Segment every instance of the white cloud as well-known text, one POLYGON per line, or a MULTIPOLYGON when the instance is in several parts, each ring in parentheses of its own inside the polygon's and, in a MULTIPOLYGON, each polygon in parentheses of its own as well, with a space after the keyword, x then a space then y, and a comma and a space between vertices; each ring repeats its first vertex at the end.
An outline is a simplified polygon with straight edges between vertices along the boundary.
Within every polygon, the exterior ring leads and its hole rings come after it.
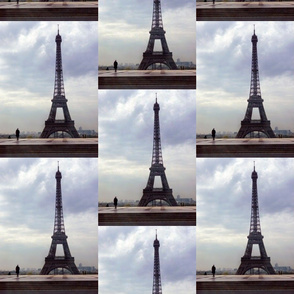
MULTIPOLYGON (((155 100, 155 93, 151 91, 101 91, 99 98, 99 183, 99 201, 111 202, 115 195, 120 199, 134 199, 139 200, 148 178, 152 154, 154 116, 153 107, 155 100)), ((174 196, 190 197, 195 199, 195 98, 195 91, 158 91, 157 95, 160 108, 160 125, 163 161, 166 168, 166 173, 170 186, 174 192, 174 196)))
POLYGON ((261 90, 265 110, 273 128, 277 126, 281 129, 289 130, 294 123, 293 116, 290 115, 292 103, 293 84, 290 77, 294 76, 291 65, 294 58, 292 53, 294 48, 294 43, 291 37, 293 33, 293 27, 290 22, 216 22, 200 22, 197 26, 197 133, 209 133, 214 126, 217 131, 230 131, 237 132, 240 127, 240 123, 245 114, 250 87, 252 43, 251 38, 253 31, 253 24, 255 24, 255 30, 258 37, 257 47, 258 51, 259 71, 261 90))
MULTIPOLYGON (((99 65, 112 65, 115 59, 120 63, 132 63, 137 64, 141 61, 143 52, 146 50, 149 38, 149 32, 151 28, 153 5, 152 1, 125 0, 119 1, 108 0, 99 2, 100 15, 99 24, 99 65)), ((196 37, 195 32, 195 1, 187 0, 182 0, 181 3, 169 0, 167 1, 162 1, 162 13, 163 25, 166 32, 166 37, 169 48, 175 60, 179 58, 183 61, 191 61, 195 62, 196 57, 195 42, 196 37)))
MULTIPOLYGON (((6 134, 13 133, 17 127, 21 126, 21 131, 42 131, 50 110, 54 86, 56 45, 55 38, 57 31, 57 22, 0 22, 0 34, 2 45, 0 49, 1 85, 0 93, 2 101, 0 120, 0 132, 6 134)), ((97 130, 97 93, 98 33, 97 22, 59 22, 60 35, 63 37, 61 45, 65 91, 68 102, 68 107, 76 126, 97 130)))
MULTIPOLYGON (((99 227, 99 269, 99 282, 99 291, 106 293, 150 293, 152 286, 153 267, 154 253, 153 242, 155 238, 155 228, 151 227, 99 227)), ((195 293, 195 256, 196 252, 195 241, 196 232, 195 227, 158 227, 157 229, 160 245, 159 252, 163 292, 167 292, 172 288, 174 293, 195 293)))
MULTIPOLYGON (((43 266, 44 259, 50 247, 54 223, 56 187, 55 175, 57 168, 57 159, 1 159, 0 172, 0 204, 1 208, 0 223, 0 231, 2 238, 0 257, 2 261, 0 269, 15 268, 15 262, 21 263, 21 267, 34 267, 39 268, 43 266)), ((76 260, 84 264, 97 266, 97 214, 98 174, 97 159, 64 159, 59 159, 60 170, 63 176, 61 181, 65 227, 68 237, 69 245, 76 260)))
POLYGON ((257 183, 261 229, 264 236, 265 247, 273 262, 294 267, 289 258, 287 262, 285 257, 293 254, 289 249, 289 244, 293 243, 293 219, 291 215, 294 204, 294 195, 292 190, 293 180, 292 173, 293 159, 265 159, 259 158, 257 159, 197 159, 197 269, 209 270, 214 262, 219 268, 237 268, 246 248, 250 222, 252 189, 252 183, 251 174, 253 170, 253 161, 255 161, 255 168, 258 174, 257 183))

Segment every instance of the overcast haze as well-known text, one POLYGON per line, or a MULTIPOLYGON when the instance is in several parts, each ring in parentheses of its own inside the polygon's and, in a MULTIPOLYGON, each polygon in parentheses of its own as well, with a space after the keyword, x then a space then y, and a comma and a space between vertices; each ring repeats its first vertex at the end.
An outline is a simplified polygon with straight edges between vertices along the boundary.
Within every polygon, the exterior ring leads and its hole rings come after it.
MULTIPOLYGON (((99 65, 112 65, 115 59, 120 63, 130 63, 139 64, 141 61, 149 40, 151 26, 152 22, 153 4, 153 0, 100 0, 99 5, 99 65)), ((196 4, 195 0, 161 0, 163 26, 166 33, 165 35, 169 49, 173 54, 173 58, 175 61, 179 58, 183 61, 191 61, 195 64, 196 56, 196 36, 195 31, 196 21, 195 14, 196 4)))
POLYGON ((294 237, 294 198, 293 185, 294 181, 293 170, 294 159, 258 159, 197 159, 197 270, 210 270, 213 263, 218 268, 238 268, 247 244, 247 237, 249 233, 251 210, 252 184, 251 176, 253 169, 254 160, 258 176, 257 184, 261 229, 266 250, 273 266, 277 263, 281 266, 290 266, 294 269, 294 255, 293 251, 294 237))
POLYGON ((51 243, 54 225, 56 186, 55 176, 57 169, 57 161, 59 161, 62 178, 61 182, 65 228, 71 253, 75 260, 76 265, 82 264, 97 267, 97 195, 98 191, 97 159, 0 159, 0 204, 1 208, 0 221, 1 246, 0 257, 2 270, 14 270, 17 263, 22 268, 43 268, 45 258, 48 254, 51 243))
POLYGON ((148 294, 152 292, 153 277, 154 251, 153 243, 155 238, 155 229, 157 229, 160 244, 159 251, 161 275, 162 289, 163 293, 176 294, 195 294, 196 242, 195 238, 196 232, 195 227, 185 227, 99 227, 99 293, 108 294, 135 294, 139 293, 144 294, 148 294))
POLYGON ((195 111, 195 91, 156 91, 151 90, 141 91, 105 91, 99 90, 99 201, 112 202, 115 195, 119 199, 140 200, 148 179, 151 162, 153 143, 153 135, 155 92, 157 92, 158 102, 161 108, 159 112, 162 150, 163 160, 169 185, 173 190, 174 198, 178 195, 195 199, 195 111))
POLYGON ((1 41, 0 52, 0 80, 1 84, 0 91, 1 102, 0 115, 0 133, 14 133, 17 126, 21 131, 33 131, 42 132, 51 107, 54 89, 56 50, 55 36, 56 37, 58 23, 62 41, 61 45, 65 91, 69 111, 77 129, 81 126, 85 129, 97 130, 97 69, 98 57, 97 22, 65 22, 0 22, 0 37, 1 41))
POLYGON ((252 45, 251 41, 254 23, 258 41, 257 45, 261 94, 264 100, 263 104, 268 118, 271 122, 272 128, 278 127, 280 129, 290 130, 294 131, 294 118, 293 114, 294 106, 293 100, 294 86, 293 80, 294 70, 294 37, 293 39, 294 29, 292 22, 197 22, 197 133, 209 133, 213 127, 218 131, 230 131, 237 132, 244 117, 248 102, 250 88, 252 45))

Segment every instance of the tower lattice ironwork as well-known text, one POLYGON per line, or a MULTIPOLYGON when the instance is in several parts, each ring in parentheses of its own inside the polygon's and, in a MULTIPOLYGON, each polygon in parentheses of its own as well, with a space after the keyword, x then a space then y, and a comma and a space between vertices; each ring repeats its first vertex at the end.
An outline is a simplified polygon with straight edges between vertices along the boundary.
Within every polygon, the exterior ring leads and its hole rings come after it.
POLYGON ((161 0, 153 0, 153 12, 152 23, 149 40, 146 51, 143 54, 143 58, 139 66, 138 70, 146 70, 150 66, 157 64, 155 63, 164 64, 170 69, 178 69, 173 59, 172 54, 169 50, 165 36, 165 32, 163 28, 162 16, 161 9, 161 0), (155 40, 160 40, 162 51, 154 51, 155 40))
POLYGON ((50 272, 59 268, 66 269, 73 274, 79 274, 79 271, 76 266, 74 261, 74 257, 71 256, 70 250, 67 241, 67 235, 65 234, 65 230, 63 214, 62 196, 61 189, 61 182, 62 176, 58 165, 58 169, 55 176, 56 180, 56 195, 55 214, 54 229, 52 237, 52 241, 48 256, 45 259, 45 263, 40 273, 42 275, 48 275, 50 272), (62 245, 64 254, 63 256, 56 256, 57 245, 62 245))
POLYGON ((153 108, 154 112, 154 125, 153 144, 152 163, 150 169, 149 167, 150 172, 147 184, 145 189, 143 189, 143 195, 139 203, 139 206, 147 206, 151 201, 152 205, 156 204, 156 200, 162 200, 166 202, 171 206, 178 206, 172 194, 172 189, 170 189, 165 172, 165 167, 163 166, 163 162, 161 144, 160 134, 159 113, 160 108, 156 97, 156 101, 153 108), (156 176, 160 177, 162 186, 161 188, 154 188, 154 184, 156 176))
POLYGON ((275 138, 275 135, 270 125, 270 121, 267 118, 263 105, 263 101, 264 101, 261 97, 261 93, 260 86, 258 64, 257 45, 258 39, 255 33, 255 28, 254 33, 251 40, 252 44, 252 57, 251 80, 250 93, 248 101, 248 104, 244 119, 241 122, 241 126, 239 131, 237 134, 236 138, 245 138, 249 134, 254 134, 254 132, 260 132, 264 133, 267 137, 271 138, 275 138), (253 108, 257 108, 259 111, 259 115, 260 119, 252 119, 253 108))
POLYGON ((244 275, 248 271, 255 268, 262 269, 269 274, 276 274, 271 264, 270 259, 267 255, 263 241, 263 237, 261 233, 261 230, 259 214, 258 196, 257 189, 257 180, 258 176, 254 165, 254 169, 251 176, 252 180, 252 192, 251 215, 250 228, 247 245, 244 256, 241 259, 241 263, 237 271, 236 275, 244 275), (252 256, 253 245, 258 245, 260 254, 259 256, 252 256))
POLYGON ((157 231, 156 233, 156 237, 153 244, 154 250, 154 260, 153 279, 153 287, 152 294, 162 294, 161 278, 160 269, 159 249, 160 245, 159 241, 157 238, 157 231))
POLYGON ((60 132, 68 133, 71 137, 75 138, 79 138, 79 135, 74 125, 74 121, 72 120, 68 109, 67 102, 68 101, 65 97, 65 93, 64 86, 62 64, 61 45, 62 39, 59 33, 59 29, 55 39, 56 45, 56 56, 55 79, 54 93, 53 95, 52 104, 48 119, 45 122, 45 126, 41 134, 40 138, 49 138, 52 134, 56 135, 60 132), (56 119, 57 109, 60 108, 63 110, 63 115, 64 119, 56 119))

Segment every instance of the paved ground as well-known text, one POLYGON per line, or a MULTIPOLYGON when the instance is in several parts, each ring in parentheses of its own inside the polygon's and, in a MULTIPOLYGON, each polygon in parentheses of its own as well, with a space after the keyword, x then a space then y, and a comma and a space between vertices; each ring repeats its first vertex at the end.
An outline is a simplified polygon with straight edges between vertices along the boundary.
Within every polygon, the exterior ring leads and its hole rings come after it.
POLYGON ((71 138, 57 139, 50 139, 21 139, 18 141, 15 139, 0 139, 0 157, 98 157, 98 138, 81 138, 75 139, 71 138))
POLYGON ((69 2, 66 1, 62 2, 20 2, 18 6, 16 2, 0 2, 0 20, 26 20, 30 21, 34 20, 51 21, 63 20, 72 21, 98 21, 98 1, 76 2, 69 2))
POLYGON ((217 139, 214 141, 211 139, 200 139, 196 138, 196 156, 199 157, 294 157, 294 138, 277 138, 271 139, 267 138, 253 139, 217 139))
POLYGON ((245 293, 260 294, 266 293, 275 294, 286 294, 294 293, 294 275, 288 275, 244 275, 240 276, 234 275, 216 275, 214 279, 211 275, 197 275, 196 280, 197 294, 211 294, 215 293, 217 294, 234 293, 241 294, 245 293))
POLYGON ((174 225, 187 225, 196 226, 196 206, 182 207, 181 206, 177 207, 163 206, 165 207, 118 207, 116 210, 112 207, 98 207, 98 224, 102 226, 107 225, 174 225))
POLYGON ((98 294, 98 275, 47 275, 43 276, 39 275, 20 275, 18 279, 15 275, 0 275, 0 293, 26 294, 35 293, 42 293, 47 294, 51 293, 58 294, 70 293, 89 294, 98 294))
POLYGON ((276 1, 264 2, 260 1, 252 2, 215 2, 215 5, 209 0, 209 2, 196 2, 196 17, 197 21, 214 20, 222 20, 226 21, 233 20, 246 20, 250 21, 261 20, 265 20, 269 21, 273 20, 277 21, 281 20, 294 20, 294 2, 281 1, 276 1))
POLYGON ((113 70, 99 70, 98 77, 98 87, 101 89, 196 89, 196 70, 128 70, 118 70, 116 74, 113 70))

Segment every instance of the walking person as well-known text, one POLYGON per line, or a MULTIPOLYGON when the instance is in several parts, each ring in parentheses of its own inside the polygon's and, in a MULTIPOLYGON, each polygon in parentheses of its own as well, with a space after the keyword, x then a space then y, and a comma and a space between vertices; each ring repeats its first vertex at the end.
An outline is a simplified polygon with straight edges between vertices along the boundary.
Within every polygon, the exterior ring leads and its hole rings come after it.
POLYGON ((215 140, 216 132, 214 128, 213 128, 211 132, 213 140, 215 140))
POLYGON ((19 277, 19 275, 20 269, 18 265, 17 265, 15 269, 17 277, 19 277))
POLYGON ((115 60, 113 64, 114 66, 115 72, 117 72, 118 62, 115 60))
POLYGON ((115 209, 117 208, 117 206, 118 200, 116 196, 113 201, 115 209))
POLYGON ((216 269, 214 265, 213 265, 211 270, 212 272, 213 277, 215 277, 215 275, 216 269))
POLYGON ((18 141, 19 140, 20 132, 18 128, 17 128, 15 132, 17 140, 18 141))

